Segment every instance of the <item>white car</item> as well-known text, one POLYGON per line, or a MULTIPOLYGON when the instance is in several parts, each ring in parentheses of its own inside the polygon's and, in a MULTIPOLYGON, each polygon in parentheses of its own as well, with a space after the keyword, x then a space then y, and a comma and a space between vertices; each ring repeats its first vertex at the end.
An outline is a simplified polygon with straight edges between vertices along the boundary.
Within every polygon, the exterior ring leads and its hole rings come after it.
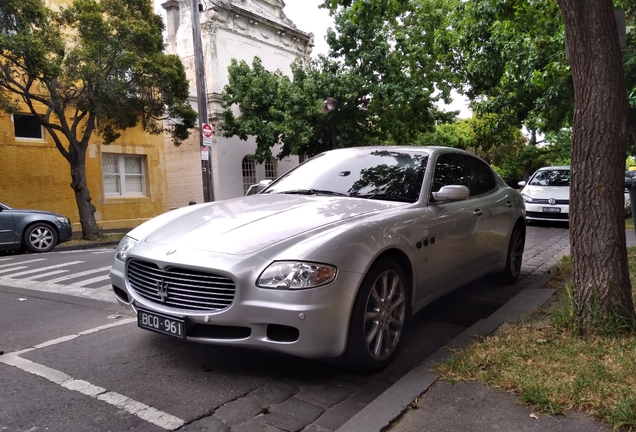
POLYGON ((335 150, 318 155, 295 168, 254 195, 180 208, 156 217, 128 233, 118 247, 110 277, 116 299, 138 314, 138 327, 192 342, 273 350, 307 358, 342 357, 349 367, 371 373, 387 366, 395 354, 405 324, 409 317, 437 298, 487 273, 499 273, 504 282, 513 283, 519 276, 525 239, 525 214, 521 194, 508 186, 484 161, 467 152, 449 147, 361 147, 335 150))
POLYGON ((541 168, 535 172, 528 182, 519 182, 519 186, 524 187, 521 192, 525 204, 527 221, 549 221, 568 222, 569 216, 570 166, 553 166, 541 168))

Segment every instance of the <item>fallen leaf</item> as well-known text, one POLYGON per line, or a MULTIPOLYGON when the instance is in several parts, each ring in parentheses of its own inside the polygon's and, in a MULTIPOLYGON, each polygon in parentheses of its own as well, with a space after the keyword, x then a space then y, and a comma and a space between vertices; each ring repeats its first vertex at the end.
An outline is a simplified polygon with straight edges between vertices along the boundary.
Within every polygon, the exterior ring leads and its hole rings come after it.
POLYGON ((535 413, 531 413, 530 416, 530 417, 538 420, 539 418, 535 413))
POLYGON ((264 407, 261 409, 261 413, 263 414, 267 414, 269 413, 269 409, 268 407, 264 407))
POLYGON ((23 302, 23 301, 27 301, 27 299, 25 298, 18 298, 18 301, 23 302))
POLYGON ((112 315, 110 315, 106 318, 111 319, 118 319, 122 317, 122 315, 116 314, 112 315))

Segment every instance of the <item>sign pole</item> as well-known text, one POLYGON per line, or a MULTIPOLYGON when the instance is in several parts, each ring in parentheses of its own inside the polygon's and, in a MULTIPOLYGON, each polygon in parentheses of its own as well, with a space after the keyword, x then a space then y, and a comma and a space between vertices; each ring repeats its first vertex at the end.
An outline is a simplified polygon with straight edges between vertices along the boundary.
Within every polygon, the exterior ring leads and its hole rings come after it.
POLYGON ((211 157, 212 139, 212 127, 208 124, 207 99, 203 52, 199 15, 199 0, 191 0, 192 28, 196 83, 200 132, 201 164, 204 202, 214 201, 214 194, 211 157), (208 137, 204 136, 209 133, 208 137))

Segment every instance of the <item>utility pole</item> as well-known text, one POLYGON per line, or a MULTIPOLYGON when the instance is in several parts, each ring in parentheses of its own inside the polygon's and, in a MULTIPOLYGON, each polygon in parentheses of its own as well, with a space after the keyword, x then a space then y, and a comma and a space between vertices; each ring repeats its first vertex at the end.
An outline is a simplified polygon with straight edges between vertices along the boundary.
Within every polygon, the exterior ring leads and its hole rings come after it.
POLYGON ((199 0, 191 0, 192 27, 193 39, 193 46, 195 65, 195 70, 197 97, 199 120, 200 141, 201 155, 201 165, 203 185, 203 197, 205 202, 214 201, 214 194, 212 170, 212 154, 211 143, 208 147, 204 141, 204 126, 209 122, 207 107, 207 96, 204 63, 199 14, 199 0))

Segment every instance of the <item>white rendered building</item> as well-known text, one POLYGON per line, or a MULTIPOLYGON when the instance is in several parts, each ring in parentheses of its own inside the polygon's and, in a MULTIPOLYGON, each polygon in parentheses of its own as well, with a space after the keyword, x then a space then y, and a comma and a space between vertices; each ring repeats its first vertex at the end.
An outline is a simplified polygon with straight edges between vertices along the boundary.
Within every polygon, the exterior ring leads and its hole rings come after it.
MULTIPOLYGON (((274 158, 265 164, 256 164, 247 157, 256 151, 256 143, 253 137, 244 142, 237 137, 225 138, 217 132, 221 116, 221 92, 228 83, 227 69, 232 59, 243 60, 250 64, 255 56, 260 57, 265 68, 272 71, 279 70, 287 74, 291 73, 290 63, 297 58, 308 59, 313 47, 313 35, 301 31, 285 16, 283 9, 285 5, 282 0, 199 0, 199 7, 209 122, 215 130, 208 155, 211 159, 214 199, 219 200, 241 196, 250 185, 267 178, 275 178, 298 164, 298 156, 291 156, 279 161, 274 158)), ((192 201, 199 203, 203 202, 202 168, 201 159, 206 157, 199 147, 199 134, 197 130, 178 148, 166 139, 166 155, 168 175, 169 208, 181 207, 192 201)), ((166 12, 167 34, 167 53, 179 55, 184 64, 189 81, 193 107, 197 110, 195 70, 190 0, 171 0, 161 4, 166 12)))

